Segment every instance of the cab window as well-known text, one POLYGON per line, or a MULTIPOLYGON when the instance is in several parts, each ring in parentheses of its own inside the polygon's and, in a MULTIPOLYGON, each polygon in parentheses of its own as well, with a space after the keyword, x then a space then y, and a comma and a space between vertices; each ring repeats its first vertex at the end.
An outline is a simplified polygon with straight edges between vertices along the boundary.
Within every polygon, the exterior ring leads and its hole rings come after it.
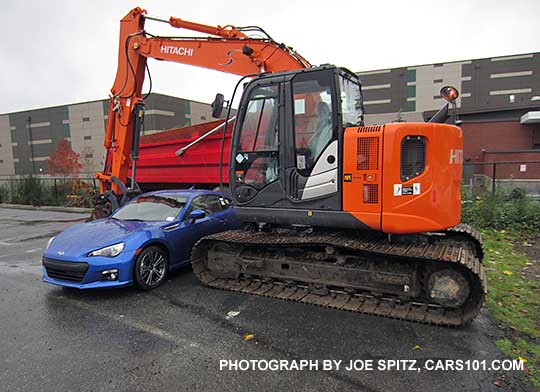
POLYGON ((270 85, 266 86, 258 86, 250 93, 240 129, 238 154, 234 157, 236 169, 235 182, 249 185, 259 190, 278 179, 279 137, 278 133, 279 121, 279 107, 278 103, 279 91, 278 85, 270 85))
POLYGON ((325 72, 309 72, 295 76, 292 83, 295 139, 296 165, 299 172, 304 175, 309 175, 319 157, 331 141, 335 139, 333 121, 332 83, 333 84, 332 74, 325 72))

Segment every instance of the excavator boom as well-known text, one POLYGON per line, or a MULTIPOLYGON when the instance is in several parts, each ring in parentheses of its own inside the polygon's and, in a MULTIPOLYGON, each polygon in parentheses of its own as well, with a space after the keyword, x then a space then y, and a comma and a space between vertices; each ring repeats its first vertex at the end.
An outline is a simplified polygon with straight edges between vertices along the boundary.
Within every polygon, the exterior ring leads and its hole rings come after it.
POLYGON ((146 16, 146 11, 137 7, 128 13, 121 21, 117 74, 111 92, 104 146, 107 152, 103 171, 95 175, 100 181, 100 194, 95 212, 95 217, 106 216, 129 198, 128 192, 136 192, 134 181, 128 182, 132 166, 131 178, 135 177, 134 168, 138 155, 139 127, 143 123, 144 113, 142 90, 148 58, 179 63, 244 76, 308 68, 312 65, 288 46, 276 42, 261 29, 253 26, 244 28, 247 32, 256 30, 263 38, 252 38, 234 26, 210 26, 173 17, 167 20, 146 16), (208 37, 163 37, 155 36, 145 31, 145 23, 146 19, 167 23, 172 27, 212 35, 208 37))

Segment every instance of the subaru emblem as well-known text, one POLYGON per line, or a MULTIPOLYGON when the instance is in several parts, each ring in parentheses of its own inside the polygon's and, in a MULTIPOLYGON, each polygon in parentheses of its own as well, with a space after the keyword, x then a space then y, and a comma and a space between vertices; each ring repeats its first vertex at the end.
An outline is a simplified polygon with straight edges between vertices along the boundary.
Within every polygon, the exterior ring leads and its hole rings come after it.
POLYGON ((65 252, 63 251, 58 251, 58 253, 57 251, 58 255, 64 255, 65 252))

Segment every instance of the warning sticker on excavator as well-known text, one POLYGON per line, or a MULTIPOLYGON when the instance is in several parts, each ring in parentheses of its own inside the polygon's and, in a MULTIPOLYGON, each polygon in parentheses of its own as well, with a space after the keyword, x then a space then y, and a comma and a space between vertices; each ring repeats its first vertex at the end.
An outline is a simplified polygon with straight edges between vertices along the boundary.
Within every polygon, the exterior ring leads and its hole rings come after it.
POLYGON ((421 194, 421 188, 420 183, 415 183, 411 186, 404 186, 401 184, 394 184, 394 196, 402 196, 413 195, 417 195, 421 194))

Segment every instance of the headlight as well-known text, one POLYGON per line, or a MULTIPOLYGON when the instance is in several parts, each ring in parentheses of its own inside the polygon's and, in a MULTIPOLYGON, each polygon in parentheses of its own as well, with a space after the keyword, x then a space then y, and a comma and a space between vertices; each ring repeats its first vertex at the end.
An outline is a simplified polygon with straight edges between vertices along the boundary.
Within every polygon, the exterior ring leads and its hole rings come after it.
POLYGON ((88 256, 99 256, 110 257, 114 257, 121 253, 125 247, 125 243, 122 242, 117 244, 106 247, 96 250, 93 251, 88 254, 88 256))
POLYGON ((56 237, 54 236, 49 239, 46 247, 45 250, 47 250, 54 239, 56 237))

